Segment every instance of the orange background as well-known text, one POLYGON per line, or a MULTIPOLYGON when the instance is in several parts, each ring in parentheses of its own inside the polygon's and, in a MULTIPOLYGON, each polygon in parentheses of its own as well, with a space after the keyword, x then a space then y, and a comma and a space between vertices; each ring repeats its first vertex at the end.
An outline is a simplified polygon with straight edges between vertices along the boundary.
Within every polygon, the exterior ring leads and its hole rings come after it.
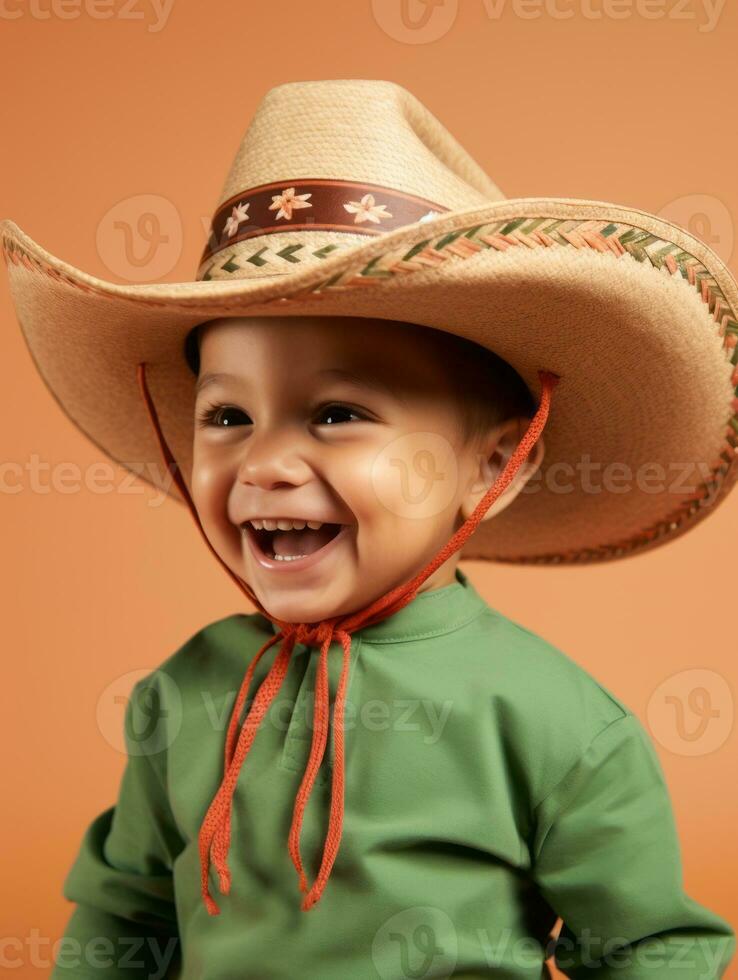
MULTIPOLYGON (((162 25, 147 3, 112 0, 113 19, 98 19, 79 0, 77 16, 62 17, 50 0, 29 5, 7 0, 0 21, 3 73, 0 217, 10 217, 47 250, 83 269, 113 281, 125 281, 109 258, 117 247, 108 212, 145 193, 170 201, 181 223, 163 267, 143 269, 140 277, 174 281, 192 278, 231 158, 259 100, 271 86, 287 81, 336 77, 392 79, 414 92, 476 158, 508 197, 545 195, 613 201, 671 217, 704 237, 732 265, 732 220, 738 209, 735 52, 738 6, 728 3, 710 31, 702 1, 664 0, 662 19, 647 19, 633 2, 630 17, 608 17, 605 0, 560 0, 531 19, 509 1, 497 20, 492 0, 428 8, 449 22, 436 41, 423 37, 424 27, 402 26, 401 2, 203 3, 178 0, 162 25), (567 19, 549 10, 573 11, 567 19)), ((121 695, 206 623, 244 608, 242 596, 204 545, 186 509, 169 500, 154 506, 156 494, 115 466, 114 492, 54 488, 34 486, 25 471, 2 487, 5 709, 1 714, 5 803, 0 814, 5 885, 0 896, 0 937, 13 937, 14 977, 47 975, 50 968, 33 964, 27 943, 36 934, 44 960, 73 909, 61 896, 62 883, 92 817, 114 802, 125 759, 112 733, 122 724, 121 695)), ((556 644, 632 708, 650 731, 666 774, 681 838, 686 892, 737 926, 737 745, 730 692, 736 685, 735 558, 738 493, 689 533, 645 555, 581 568, 521 568, 472 562, 463 566, 491 605, 556 644), (688 756, 673 715, 661 712, 657 735, 647 706, 664 684, 688 704, 683 671, 702 668, 723 735, 688 756)), ((65 462, 85 471, 106 459, 65 417, 31 366, 3 277, 0 300, 3 371, 3 460, 26 466, 36 456, 59 475, 65 462)), ((410 0, 409 13, 421 23, 425 5, 410 0)))

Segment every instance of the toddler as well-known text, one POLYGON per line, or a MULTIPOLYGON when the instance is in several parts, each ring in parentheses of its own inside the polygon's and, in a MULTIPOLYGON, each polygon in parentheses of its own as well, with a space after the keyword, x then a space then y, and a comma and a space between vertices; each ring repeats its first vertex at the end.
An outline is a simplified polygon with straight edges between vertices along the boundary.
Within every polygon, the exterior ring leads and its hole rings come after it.
POLYGON ((90 822, 63 887, 73 909, 52 977, 170 977, 182 980, 398 980, 451 977, 539 980, 553 963, 573 980, 709 980, 723 976, 736 948, 732 926, 684 892, 678 837, 665 779, 655 749, 635 713, 569 656, 486 603, 458 564, 463 558, 546 565, 613 560, 665 544, 711 514, 738 479, 738 285, 715 252, 685 229, 642 210, 602 201, 540 197, 509 199, 434 115, 404 87, 382 80, 334 79, 278 84, 260 101, 226 178, 193 282, 110 284, 54 257, 8 220, 0 235, 20 327, 43 379, 70 419, 113 459, 186 505, 204 541, 252 607, 204 626, 134 686, 125 713, 127 760, 116 802, 90 822), (566 477, 592 461, 636 474, 635 485, 597 494, 566 477), (653 490, 674 462, 698 473, 697 487, 653 490))
MULTIPOLYGON (((345 811, 338 853, 316 915, 301 914, 287 840, 298 788, 315 730, 317 652, 299 643, 240 772, 230 817, 229 884, 218 904, 199 892, 199 828, 216 789, 222 726, 246 666, 276 628, 261 613, 235 614, 204 628, 137 686, 129 705, 128 734, 132 749, 117 805, 94 821, 64 888, 77 905, 66 934, 84 949, 96 934, 112 939, 117 950, 135 935, 138 959, 152 976, 184 964, 182 977, 292 978, 541 977, 549 954, 567 976, 719 976, 731 953, 734 935, 727 923, 689 898, 682 889, 679 847, 663 772, 648 737, 633 712, 565 654, 488 605, 459 568, 455 552, 424 582, 411 602, 387 618, 354 631, 343 721, 346 738, 345 811), (558 915, 564 923, 556 945, 547 942, 558 915)), ((262 606, 278 621, 309 623, 349 614, 408 580, 464 524, 495 481, 535 408, 530 392, 506 362, 470 341, 409 323, 345 318, 234 318, 214 320, 194 329, 187 346, 197 385, 191 494, 206 537, 232 572, 249 583, 262 606), (428 461, 421 490, 407 477, 428 461)), ((317 875, 335 757, 335 728, 298 834, 311 878, 317 875)), ((544 456, 540 437, 530 458, 482 518, 489 521, 513 501, 544 456)), ((339 685, 340 643, 327 660, 331 692, 339 685)), ((257 690, 269 673, 263 657, 251 679, 257 690)))

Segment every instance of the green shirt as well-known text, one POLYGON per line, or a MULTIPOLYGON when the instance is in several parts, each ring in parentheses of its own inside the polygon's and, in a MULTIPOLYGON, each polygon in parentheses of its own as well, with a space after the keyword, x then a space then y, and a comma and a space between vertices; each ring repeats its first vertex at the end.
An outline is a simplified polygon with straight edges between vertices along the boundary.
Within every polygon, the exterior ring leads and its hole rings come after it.
MULTIPOLYGON (((175 977, 187 980, 388 980, 451 977, 537 980, 548 975, 547 956, 570 978, 705 980, 722 976, 735 950, 735 932, 725 920, 684 894, 678 836, 665 780, 652 743, 634 714, 566 654, 489 606, 459 569, 454 584, 419 595, 400 611, 353 634, 345 719, 345 808, 341 846, 324 893, 314 909, 300 912, 301 891, 286 845, 294 804, 309 752, 317 650, 296 645, 288 673, 242 767, 233 803, 229 895, 220 895, 213 865, 209 887, 221 914, 209 916, 200 895, 199 827, 222 778, 225 732, 248 662, 277 628, 259 613, 234 614, 206 626, 135 686, 126 708, 127 761, 117 802, 91 822, 64 885, 64 896, 75 903, 52 977, 175 977), (558 916, 564 921, 556 948, 549 937, 558 916)), ((300 848, 309 884, 319 868, 327 822, 333 749, 332 726, 328 749, 305 814, 300 848)), ((277 643, 261 658, 249 694, 252 698, 279 647, 277 643)), ((329 669, 332 696, 340 675, 342 647, 330 648, 329 669)))

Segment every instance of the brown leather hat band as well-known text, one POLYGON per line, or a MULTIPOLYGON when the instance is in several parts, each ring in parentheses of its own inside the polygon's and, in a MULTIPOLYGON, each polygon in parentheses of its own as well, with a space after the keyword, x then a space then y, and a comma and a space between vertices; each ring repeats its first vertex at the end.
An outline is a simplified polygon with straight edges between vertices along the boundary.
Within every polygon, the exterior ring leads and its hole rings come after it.
POLYGON ((329 230, 370 235, 377 235, 450 210, 445 206, 417 196, 379 185, 328 179, 302 179, 261 185, 230 198, 218 208, 212 222, 208 242, 200 260, 200 264, 222 249, 249 238, 289 230, 329 230))

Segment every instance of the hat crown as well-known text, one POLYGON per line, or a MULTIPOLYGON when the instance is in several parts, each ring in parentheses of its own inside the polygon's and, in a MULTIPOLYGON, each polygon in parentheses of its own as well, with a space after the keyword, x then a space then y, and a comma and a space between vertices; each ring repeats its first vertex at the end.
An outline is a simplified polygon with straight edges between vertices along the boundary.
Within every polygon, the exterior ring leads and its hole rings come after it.
POLYGON ((338 249, 419 221, 427 221, 447 211, 479 206, 505 199, 503 194, 477 163, 420 100, 398 83, 380 80, 335 79, 284 83, 270 89, 262 98, 245 133, 225 181, 197 273, 197 279, 243 278, 293 272, 297 263, 317 263, 338 249))

